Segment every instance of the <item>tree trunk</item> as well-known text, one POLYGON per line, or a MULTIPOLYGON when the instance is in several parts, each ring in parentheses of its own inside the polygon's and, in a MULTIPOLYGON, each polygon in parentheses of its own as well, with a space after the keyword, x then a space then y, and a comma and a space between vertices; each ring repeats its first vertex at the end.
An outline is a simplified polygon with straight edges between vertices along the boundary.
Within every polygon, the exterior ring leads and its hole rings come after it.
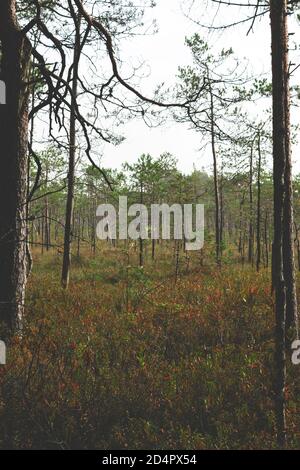
POLYGON ((44 224, 45 243, 46 251, 49 251, 50 247, 50 230, 49 211, 49 207, 48 196, 46 196, 45 201, 44 214, 44 218, 45 226, 44 224))
POLYGON ((248 261, 251 265, 253 262, 253 252, 254 238, 253 217, 253 142, 251 145, 250 159, 249 174, 249 211, 250 213, 249 218, 250 216, 249 225, 248 246, 248 261))
POLYGON ((220 197, 218 175, 217 158, 215 140, 215 134, 214 111, 214 103, 212 89, 210 81, 208 77, 209 85, 210 101, 211 139, 211 144, 213 159, 213 166, 214 186, 215 208, 215 235, 216 257, 217 266, 221 266, 221 227, 220 204, 220 197))
POLYGON ((298 267, 298 271, 300 271, 300 246, 299 233, 299 229, 296 223, 297 222, 294 222, 295 232, 295 241, 297 248, 297 255, 298 267))
POLYGON ((64 239, 64 247, 62 271, 61 283, 63 288, 67 289, 69 284, 71 259, 71 248, 73 233, 72 235, 73 225, 72 227, 74 204, 74 190, 75 174, 76 152, 76 102, 78 90, 78 72, 80 57, 80 14, 78 17, 78 22, 76 28, 76 34, 74 50, 73 69, 72 94, 71 102, 70 125, 69 159, 68 176, 68 185, 66 209, 64 239))
MULTIPOLYGON (((27 257, 27 278, 29 277, 32 271, 33 265, 33 258, 31 249, 29 228, 27 225, 26 255, 27 257)), ((27 224, 30 216, 30 199, 29 201, 30 193, 30 153, 28 157, 27 168, 27 199, 26 212, 27 224)), ((33 146, 34 134, 34 116, 32 116, 30 130, 29 134, 29 138, 30 150, 33 146)), ((32 85, 30 93, 31 101, 30 106, 31 104, 31 109, 34 109, 35 103, 35 85, 32 85)), ((31 74, 34 70, 34 59, 32 64, 31 62, 31 74)), ((32 230, 33 228, 33 224, 31 224, 32 230)), ((33 229, 32 232, 33 234, 33 229)))
POLYGON ((15 0, 1 0, 0 5, 1 76, 1 80, 6 84, 6 104, 0 104, 0 138, 1 148, 0 197, 0 320, 3 321, 9 332, 14 332, 21 327, 25 296, 26 278, 26 221, 27 179, 28 119, 29 83, 31 49, 29 41, 22 34, 17 24, 15 0))
POLYGON ((284 215, 285 210, 292 210, 290 206, 292 199, 289 193, 290 188, 286 186, 289 182, 291 165, 287 153, 290 153, 289 106, 288 54, 287 0, 270 0, 270 10, 272 41, 272 79, 273 101, 273 167, 274 189, 274 239, 272 253, 272 285, 275 292, 275 316, 276 320, 275 345, 276 350, 275 355, 276 374, 275 383, 275 404, 278 446, 286 448, 286 428, 285 405, 286 371, 285 357, 286 339, 286 287, 288 286, 288 296, 291 297, 290 284, 291 280, 287 277, 292 275, 290 271, 292 269, 290 260, 284 259, 289 255, 288 248, 289 232, 291 228, 289 222, 291 214, 284 215), (288 228, 283 226, 288 223, 288 228))
POLYGON ((257 213, 256 232, 257 254, 256 263, 256 267, 257 273, 260 269, 261 257, 261 179, 260 181, 261 175, 261 138, 259 133, 258 138, 258 157, 257 180, 257 213))
POLYGON ((220 256, 222 259, 223 251, 223 247, 225 239, 225 232, 224 230, 225 226, 224 207, 224 200, 223 181, 223 167, 221 170, 220 187, 219 192, 220 190, 220 256))
MULTIPOLYGON (((297 300, 295 274, 294 252, 293 233, 293 193, 292 172, 291 149, 290 126, 290 100, 289 77, 289 71, 288 52, 286 53, 285 70, 286 83, 285 104, 285 171, 284 178, 285 192, 284 199, 283 222, 283 264, 286 293, 286 329, 288 334, 291 327, 297 331, 298 325, 297 300)), ((288 51, 288 27, 286 23, 286 51, 288 51)), ((292 336, 293 331, 289 332, 292 336)))
MULTIPOLYGON (((139 266, 142 267, 144 266, 144 241, 141 235, 140 234, 139 241, 139 266)), ((144 186, 142 180, 140 183, 140 204, 143 205, 144 201, 144 186)), ((140 230, 141 232, 141 228, 140 226, 140 230)))
POLYGON ((152 261, 156 260, 155 259, 155 254, 156 240, 154 239, 152 239, 152 255, 151 253, 152 261))
MULTIPOLYGON (((241 201, 240 199, 239 212, 239 234, 238 251, 242 258, 243 254, 242 252, 243 232, 243 208, 245 200, 245 194, 244 192, 241 201)), ((242 262, 243 264, 243 259, 242 262)))
POLYGON ((268 230, 268 211, 266 211, 264 225, 264 235, 265 253, 265 267, 268 268, 269 266, 269 249, 268 230))

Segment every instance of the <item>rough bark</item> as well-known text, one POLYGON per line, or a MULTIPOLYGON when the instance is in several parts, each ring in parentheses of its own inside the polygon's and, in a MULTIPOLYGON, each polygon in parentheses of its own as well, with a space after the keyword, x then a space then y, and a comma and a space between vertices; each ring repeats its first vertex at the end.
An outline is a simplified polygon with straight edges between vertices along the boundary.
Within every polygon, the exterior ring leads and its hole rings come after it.
POLYGON ((31 51, 30 44, 19 29, 16 16, 15 0, 1 0, 0 5, 1 76, 6 85, 6 104, 0 105, 0 140, 1 144, 0 199, 0 319, 5 325, 10 333, 15 331, 21 327, 25 296, 26 278, 26 220, 27 178, 28 168, 27 159, 28 137, 28 111, 29 91, 28 86, 30 71, 30 59, 31 51))
MULTIPOLYGON (((289 76, 289 71, 288 52, 287 52, 285 62, 285 77, 286 82, 285 89, 285 157, 286 155, 285 164, 284 184, 285 186, 284 209, 283 214, 283 263, 286 292, 286 325, 287 333, 292 326, 296 331, 298 327, 297 300, 295 274, 294 249, 293 236, 293 194, 292 171, 291 149, 290 126, 290 99, 289 76)), ((286 29, 286 52, 288 49, 288 33, 286 29)))
POLYGON ((275 385, 275 408, 278 444, 281 448, 286 446, 285 392, 286 384, 286 368, 285 359, 286 337, 286 270, 287 262, 283 261, 287 253, 286 247, 287 239, 284 226, 287 217, 284 213, 287 208, 287 204, 292 202, 288 194, 289 190, 286 186, 287 182, 286 165, 290 166, 288 154, 290 146, 288 141, 290 136, 288 119, 289 95, 288 72, 288 38, 287 15, 287 0, 271 0, 270 9, 272 44, 272 78, 273 100, 273 168, 274 190, 274 238, 272 254, 272 284, 275 291, 275 316, 276 320, 275 343, 275 364, 276 368, 275 385))

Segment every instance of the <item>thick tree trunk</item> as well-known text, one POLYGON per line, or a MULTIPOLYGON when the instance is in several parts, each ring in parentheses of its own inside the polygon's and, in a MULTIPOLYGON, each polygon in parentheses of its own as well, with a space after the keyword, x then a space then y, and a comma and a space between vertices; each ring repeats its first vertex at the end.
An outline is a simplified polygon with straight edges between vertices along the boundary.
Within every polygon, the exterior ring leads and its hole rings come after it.
POLYGON ((0 30, 1 52, 1 78, 6 86, 6 104, 0 104, 0 144, 1 160, 0 183, 0 318, 11 333, 22 327, 22 317, 24 305, 26 280, 26 225, 27 173, 28 169, 27 160, 28 136, 28 106, 29 94, 28 85, 30 70, 30 58, 31 52, 29 42, 21 33, 17 23, 15 7, 15 0, 0 0, 0 30))
POLYGON ((271 0, 270 9, 272 40, 272 78, 273 100, 273 144, 274 200, 274 234, 272 266, 272 284, 275 291, 276 343, 276 351, 275 358, 276 370, 275 391, 278 446, 286 447, 285 391, 286 379, 285 351, 286 347, 286 322, 287 304, 290 310, 294 288, 293 263, 290 244, 292 227, 291 225, 292 215, 291 176, 289 113, 288 43, 287 6, 287 0, 271 0))

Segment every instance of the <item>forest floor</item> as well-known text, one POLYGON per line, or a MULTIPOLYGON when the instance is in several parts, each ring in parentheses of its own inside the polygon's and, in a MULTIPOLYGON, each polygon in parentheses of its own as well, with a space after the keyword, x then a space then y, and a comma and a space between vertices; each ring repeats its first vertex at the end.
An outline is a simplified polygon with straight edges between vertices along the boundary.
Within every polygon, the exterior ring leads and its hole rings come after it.
MULTIPOLYGON (((264 269, 258 274, 248 266, 226 263, 220 271, 207 262, 201 267, 196 257, 190 264, 183 258, 179 277, 175 283, 174 262, 168 253, 158 253, 156 263, 148 260, 145 269, 135 267, 137 255, 133 254, 129 260, 126 253, 116 249, 105 249, 94 257, 86 253, 78 259, 74 256, 69 291, 64 291, 60 286, 61 257, 55 253, 35 254, 34 270, 29 282, 25 323, 22 337, 15 337, 8 350, 8 365, 0 370, 0 448, 71 449, 79 448, 122 449, 263 449, 276 447, 274 429, 273 392, 274 321, 269 272, 264 269)), ((289 448, 300 448, 300 368, 288 365, 287 413, 289 448)))

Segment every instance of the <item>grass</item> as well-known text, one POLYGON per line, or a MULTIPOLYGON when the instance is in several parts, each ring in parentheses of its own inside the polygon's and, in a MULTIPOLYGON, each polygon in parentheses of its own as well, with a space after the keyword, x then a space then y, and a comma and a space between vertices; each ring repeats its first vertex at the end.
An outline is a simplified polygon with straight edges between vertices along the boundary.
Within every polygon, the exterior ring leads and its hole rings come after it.
MULTIPOLYGON (((181 275, 175 284, 172 255, 162 249, 155 263, 148 261, 144 270, 136 267, 137 255, 134 251, 130 256, 118 249, 103 249, 95 258, 87 253, 80 259, 73 258, 71 286, 66 293, 59 284, 61 258, 52 252, 41 255, 36 252, 34 272, 29 281, 25 322, 22 337, 15 337, 8 350, 8 365, 0 370, 0 448, 65 449, 254 449, 276 448, 273 407, 273 309, 268 272, 264 269, 258 274, 248 267, 243 268, 229 262, 219 272, 212 266, 200 267, 196 254, 187 269, 185 257, 182 257, 181 275)), ((289 384, 287 391, 289 448, 300 447, 299 374, 297 367, 288 366, 289 384)))

